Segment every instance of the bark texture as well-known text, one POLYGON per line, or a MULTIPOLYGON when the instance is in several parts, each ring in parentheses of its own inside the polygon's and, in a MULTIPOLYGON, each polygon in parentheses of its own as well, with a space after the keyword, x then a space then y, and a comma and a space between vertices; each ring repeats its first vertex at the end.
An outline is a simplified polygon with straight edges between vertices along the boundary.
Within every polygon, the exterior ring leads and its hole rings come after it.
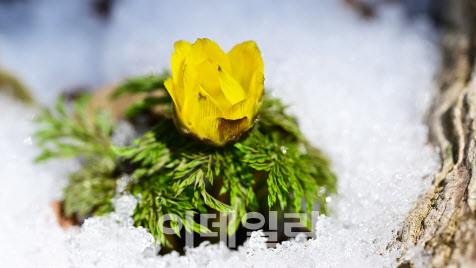
MULTIPOLYGON (((476 78, 474 74, 474 68, 476 53, 476 0, 444 0, 443 5, 443 17, 441 33, 441 44, 443 56, 441 71, 438 77, 439 91, 435 97, 428 119, 430 130, 430 142, 439 147, 441 151, 442 166, 427 192, 417 202, 414 208, 410 213, 398 237, 406 249, 413 245, 421 246, 430 253, 430 265, 436 267, 476 267, 476 78)), ((412 266, 412 260, 407 260, 405 255, 400 266, 412 266)))

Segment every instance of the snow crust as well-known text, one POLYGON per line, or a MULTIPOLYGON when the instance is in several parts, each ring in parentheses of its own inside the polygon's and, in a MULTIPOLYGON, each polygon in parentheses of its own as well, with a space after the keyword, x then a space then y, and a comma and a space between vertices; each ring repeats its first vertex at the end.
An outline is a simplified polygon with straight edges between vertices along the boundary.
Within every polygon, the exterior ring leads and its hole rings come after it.
POLYGON ((88 13, 83 1, 58 1, 44 0, 34 2, 35 7, 29 10, 0 6, 0 17, 17 15, 30 17, 21 25, 0 28, 0 62, 18 74, 42 103, 51 104, 58 92, 70 87, 99 85, 129 75, 160 71, 168 67, 174 42, 181 39, 193 42, 197 37, 207 37, 218 42, 225 51, 244 40, 256 40, 264 58, 267 93, 281 98, 298 118, 304 132, 315 145, 323 149, 333 161, 333 169, 339 177, 339 195, 328 198, 333 214, 319 218, 315 239, 308 240, 300 236, 273 249, 266 249, 263 234, 257 231, 239 251, 230 251, 222 244, 204 244, 197 248, 187 249, 185 257, 174 254, 154 256, 159 248, 145 229, 133 227, 130 215, 137 201, 126 194, 119 194, 114 202, 116 212, 110 215, 88 219, 82 227, 64 231, 57 225, 49 203, 60 198, 66 173, 77 168, 75 162, 52 162, 45 165, 31 164, 37 152, 34 146, 32 119, 36 111, 0 96, 0 151, 1 174, 0 183, 0 263, 6 267, 222 267, 382 267, 395 266, 395 261, 401 254, 395 241, 396 232, 418 195, 424 191, 439 165, 434 149, 426 145, 427 130, 422 121, 434 90, 433 77, 439 62, 438 53, 432 40, 433 31, 424 20, 408 22, 398 6, 384 6, 375 20, 363 21, 344 8, 339 0, 303 1, 299 3, 282 1, 200 2, 118 1, 109 24, 85 17, 88 13))

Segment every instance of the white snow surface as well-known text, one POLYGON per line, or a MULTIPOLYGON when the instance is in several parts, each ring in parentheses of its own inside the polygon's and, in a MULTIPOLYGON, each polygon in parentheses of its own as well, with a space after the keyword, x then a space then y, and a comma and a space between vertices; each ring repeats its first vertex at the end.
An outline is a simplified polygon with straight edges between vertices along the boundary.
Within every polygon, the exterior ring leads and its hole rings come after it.
MULTIPOLYGON (((0 150, 1 176, 0 181, 0 263, 5 267, 315 267, 393 267, 401 253, 395 243, 396 232, 419 194, 425 190, 439 164, 435 151, 427 145, 427 129, 422 121, 434 90, 433 77, 439 63, 438 52, 432 39, 433 31, 424 19, 409 21, 398 6, 385 5, 374 20, 361 20, 338 1, 328 0, 295 2, 289 1, 210 1, 200 2, 118 1, 109 24, 86 18, 87 11, 80 1, 42 1, 32 2, 36 7, 28 11, 32 19, 14 31, 0 31, 0 62, 23 79, 37 99, 48 106, 64 88, 81 85, 92 86, 119 79, 129 75, 157 72, 169 67, 170 57, 174 42, 181 39, 193 42, 199 37, 206 37, 218 42, 225 51, 241 41, 256 40, 264 60, 267 93, 280 98, 291 107, 289 111, 297 116, 304 134, 331 158, 338 180, 339 194, 328 199, 333 214, 319 218, 315 239, 306 240, 301 237, 266 250, 262 233, 258 232, 238 251, 230 251, 225 246, 204 244, 197 248, 189 249, 184 257, 173 254, 157 256, 152 236, 145 229, 133 227, 130 215, 137 201, 126 193, 113 201, 117 211, 109 216, 89 218, 82 227, 65 231, 58 226, 50 206, 51 201, 60 199, 67 172, 78 168, 74 161, 55 161, 40 165, 33 164, 32 159, 38 154, 32 134, 36 128, 31 121, 37 111, 0 96, 0 150)), ((0 16, 19 11, 0 6, 0 16)))

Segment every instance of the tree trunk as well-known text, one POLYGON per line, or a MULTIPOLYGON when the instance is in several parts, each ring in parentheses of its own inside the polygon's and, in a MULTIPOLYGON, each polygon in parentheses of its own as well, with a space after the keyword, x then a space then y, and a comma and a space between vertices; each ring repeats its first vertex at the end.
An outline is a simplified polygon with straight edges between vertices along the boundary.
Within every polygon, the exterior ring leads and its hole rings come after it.
MULTIPOLYGON (((432 108, 429 112, 428 123, 430 130, 430 142, 439 147, 441 151, 442 167, 436 175, 432 184, 425 194, 419 198, 400 231, 397 239, 403 243, 404 250, 408 250, 414 245, 423 247, 429 254, 430 264, 435 267, 476 267, 476 119, 476 79, 473 74, 476 54, 476 0, 443 0, 443 17, 441 33, 442 61, 441 71, 438 77, 438 84, 439 90, 435 97, 432 108)), ((402 258, 401 267, 411 267, 421 257, 408 254, 402 258)))

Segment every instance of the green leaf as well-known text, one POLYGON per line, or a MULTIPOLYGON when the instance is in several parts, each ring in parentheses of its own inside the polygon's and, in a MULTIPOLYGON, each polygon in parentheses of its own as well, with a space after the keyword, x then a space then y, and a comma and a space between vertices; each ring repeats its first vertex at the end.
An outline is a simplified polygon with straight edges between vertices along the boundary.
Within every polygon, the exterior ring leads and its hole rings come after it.
POLYGON ((127 93, 132 94, 144 92, 150 92, 159 89, 165 89, 164 84, 165 80, 170 77, 170 73, 168 71, 164 71, 161 75, 151 75, 140 77, 136 77, 128 79, 127 81, 117 88, 112 97, 117 97, 123 94, 127 93))

